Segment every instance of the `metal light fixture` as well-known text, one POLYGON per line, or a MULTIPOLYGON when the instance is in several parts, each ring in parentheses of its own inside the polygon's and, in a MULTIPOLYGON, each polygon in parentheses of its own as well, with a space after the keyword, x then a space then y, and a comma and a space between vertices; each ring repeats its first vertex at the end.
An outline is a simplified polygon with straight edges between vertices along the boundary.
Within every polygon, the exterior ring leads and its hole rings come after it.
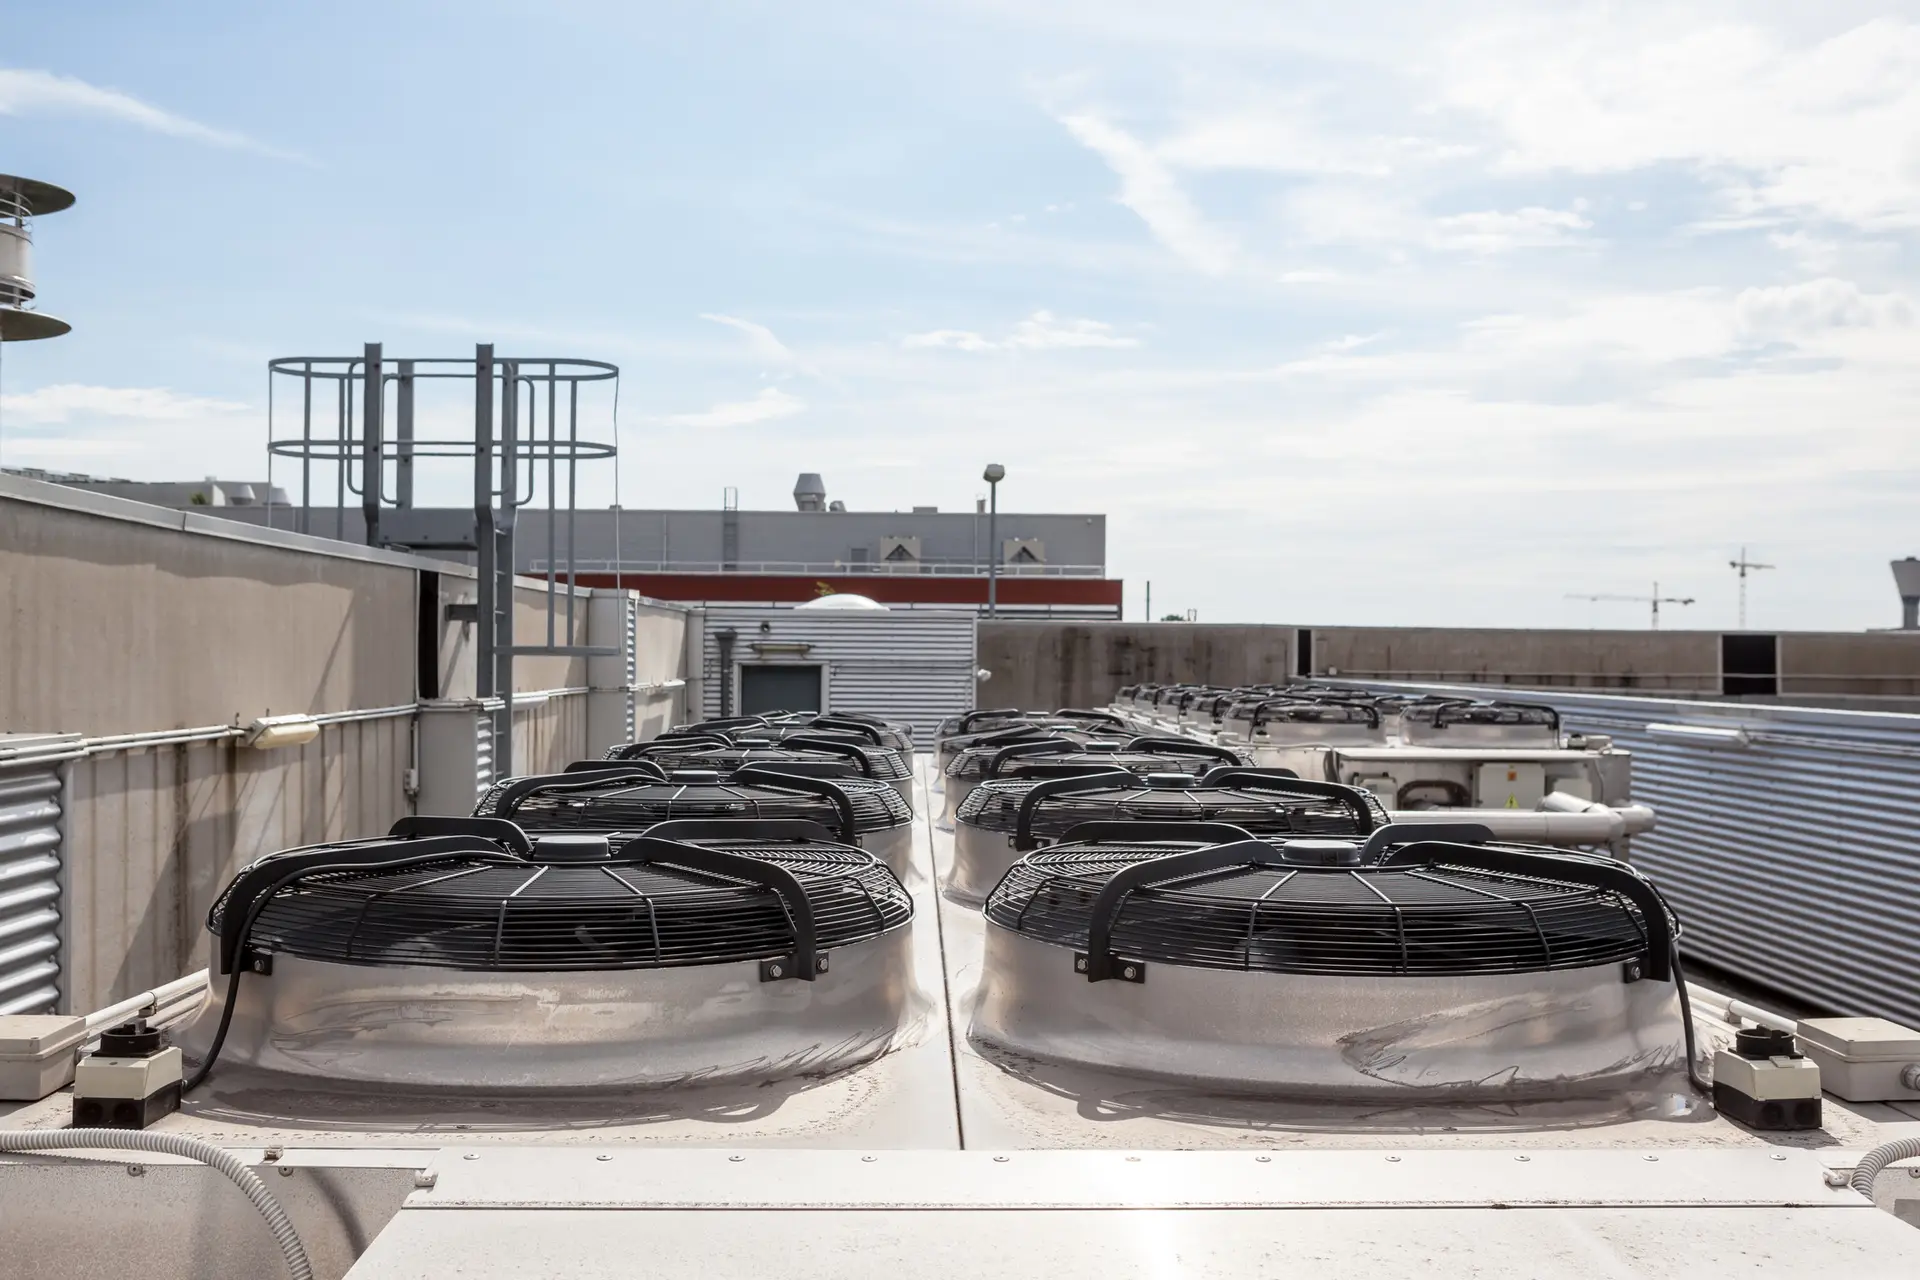
POLYGON ((247 728, 243 740, 245 746, 258 750, 269 750, 305 744, 318 737, 320 728, 318 721, 312 716, 300 714, 256 718, 247 728))
POLYGON ((989 618, 997 617, 997 569, 1000 558, 1000 549, 997 537, 997 485, 1005 477, 1006 469, 1001 463, 988 464, 983 473, 983 479, 990 485, 989 510, 988 546, 989 552, 988 575, 988 604, 987 613, 989 618))

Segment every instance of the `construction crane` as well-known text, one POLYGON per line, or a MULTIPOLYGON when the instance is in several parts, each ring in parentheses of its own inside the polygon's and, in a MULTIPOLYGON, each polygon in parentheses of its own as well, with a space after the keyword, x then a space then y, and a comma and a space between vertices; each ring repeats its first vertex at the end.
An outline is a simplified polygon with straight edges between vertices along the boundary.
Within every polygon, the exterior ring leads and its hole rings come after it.
POLYGON ((1729 561, 1729 567, 1737 570, 1739 581, 1738 604, 1738 629, 1745 630, 1747 623, 1747 579, 1750 571, 1769 570, 1777 567, 1773 565, 1754 562, 1747 559, 1747 549, 1743 546, 1740 550, 1738 559, 1729 561))
POLYGON ((1655 580, 1651 596, 1617 594, 1569 594, 1566 598, 1593 601, 1626 602, 1649 604, 1651 608, 1651 628, 1658 631, 1660 623, 1660 608, 1663 603, 1690 605, 1696 601, 1691 597, 1661 596, 1659 583, 1655 580))

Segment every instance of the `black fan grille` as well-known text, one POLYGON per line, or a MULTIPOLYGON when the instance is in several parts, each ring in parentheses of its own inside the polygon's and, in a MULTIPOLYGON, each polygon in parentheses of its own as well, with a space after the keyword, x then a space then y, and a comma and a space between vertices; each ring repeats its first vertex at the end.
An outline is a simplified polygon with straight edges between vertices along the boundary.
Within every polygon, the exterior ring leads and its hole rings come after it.
MULTIPOLYGON (((664 862, 625 863, 617 856, 605 864, 486 865, 461 857, 405 871, 324 873, 308 877, 277 893, 261 910, 249 938, 254 949, 340 963, 472 970, 567 971, 665 968, 777 958, 791 951, 794 933, 780 897, 761 886, 664 862)), ((898 881, 873 856, 840 847, 764 842, 713 845, 780 865, 798 877, 815 914, 819 947, 858 943, 907 924, 912 903, 898 881)), ((222 921, 217 910, 209 924, 217 932, 222 921)))
MULTIPOLYGON (((837 830, 839 819, 836 806, 823 795, 759 784, 656 782, 610 783, 605 786, 534 791, 514 804, 510 812, 499 812, 498 804, 513 780, 508 780, 492 788, 476 810, 476 816, 505 816, 531 831, 640 831, 657 822, 685 818, 807 819, 837 830)), ((911 822, 911 811, 892 785, 861 778, 833 779, 832 783, 848 797, 859 833, 896 828, 911 822)))
MULTIPOLYGON (((1338 799, 1276 790, 1223 787, 1166 788, 1143 786, 1061 793, 1043 798, 1035 807, 1031 830, 1038 836, 1056 838, 1081 822, 1111 820, 1197 821, 1220 822, 1239 826, 1254 835, 1365 835, 1352 809, 1338 799)), ((958 819, 981 828, 1010 833, 1015 830, 1021 802, 1036 782, 1021 780, 993 780, 978 785, 955 810, 958 819)), ((1366 801, 1375 828, 1388 824, 1386 811, 1370 795, 1366 801)))
MULTIPOLYGON (((1644 955, 1648 939, 1637 908, 1609 890, 1433 864, 1361 870, 1250 865, 1145 887, 1123 900, 1112 931, 1112 953, 1128 958, 1193 967, 1295 974, 1452 976, 1538 972, 1622 962, 1644 955)), ((1094 899, 1114 872, 1166 852, 1168 846, 1116 844, 1063 846, 1030 854, 1009 870, 986 904, 986 917, 995 924, 1062 947, 1085 949, 1094 899)))

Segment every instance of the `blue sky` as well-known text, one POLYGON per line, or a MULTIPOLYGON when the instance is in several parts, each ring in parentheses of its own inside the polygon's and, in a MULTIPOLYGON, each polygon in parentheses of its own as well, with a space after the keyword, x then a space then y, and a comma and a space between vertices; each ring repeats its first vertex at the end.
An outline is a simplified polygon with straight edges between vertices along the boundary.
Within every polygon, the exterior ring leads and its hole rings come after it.
POLYGON ((1737 548, 1779 566, 1754 580, 1749 620, 1765 628, 1853 628, 1897 620, 1887 558, 1920 550, 1920 327, 1914 251, 1920 218, 1920 5, 1450 4, 976 3, 15 6, 0 40, 0 168, 69 186, 80 203, 37 228, 41 306, 75 324, 70 337, 6 350, 0 460, 152 479, 261 472, 269 356, 350 352, 379 339, 390 355, 460 354, 489 338, 507 352, 584 355, 621 364, 622 501, 634 505, 786 504, 795 472, 814 469, 853 508, 970 507, 986 460, 1007 465, 1006 506, 1109 512, 1109 569, 1128 580, 1132 616, 1151 578, 1157 612, 1194 607, 1204 621, 1642 626, 1643 610, 1564 597, 1661 589, 1699 599, 1667 625, 1732 626, 1737 548))

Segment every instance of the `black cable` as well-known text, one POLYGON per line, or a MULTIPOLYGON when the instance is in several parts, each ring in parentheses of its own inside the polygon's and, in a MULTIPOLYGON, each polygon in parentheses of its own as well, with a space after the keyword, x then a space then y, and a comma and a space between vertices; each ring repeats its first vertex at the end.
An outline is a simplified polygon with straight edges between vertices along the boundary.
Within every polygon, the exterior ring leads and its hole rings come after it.
POLYGON ((1677 936, 1671 946, 1671 959, 1672 977, 1678 992, 1682 1020, 1686 1071, 1689 1081, 1693 1088, 1711 1100, 1711 1089, 1699 1074, 1696 1059, 1696 1045, 1695 1030, 1686 980, 1682 967, 1677 936))

